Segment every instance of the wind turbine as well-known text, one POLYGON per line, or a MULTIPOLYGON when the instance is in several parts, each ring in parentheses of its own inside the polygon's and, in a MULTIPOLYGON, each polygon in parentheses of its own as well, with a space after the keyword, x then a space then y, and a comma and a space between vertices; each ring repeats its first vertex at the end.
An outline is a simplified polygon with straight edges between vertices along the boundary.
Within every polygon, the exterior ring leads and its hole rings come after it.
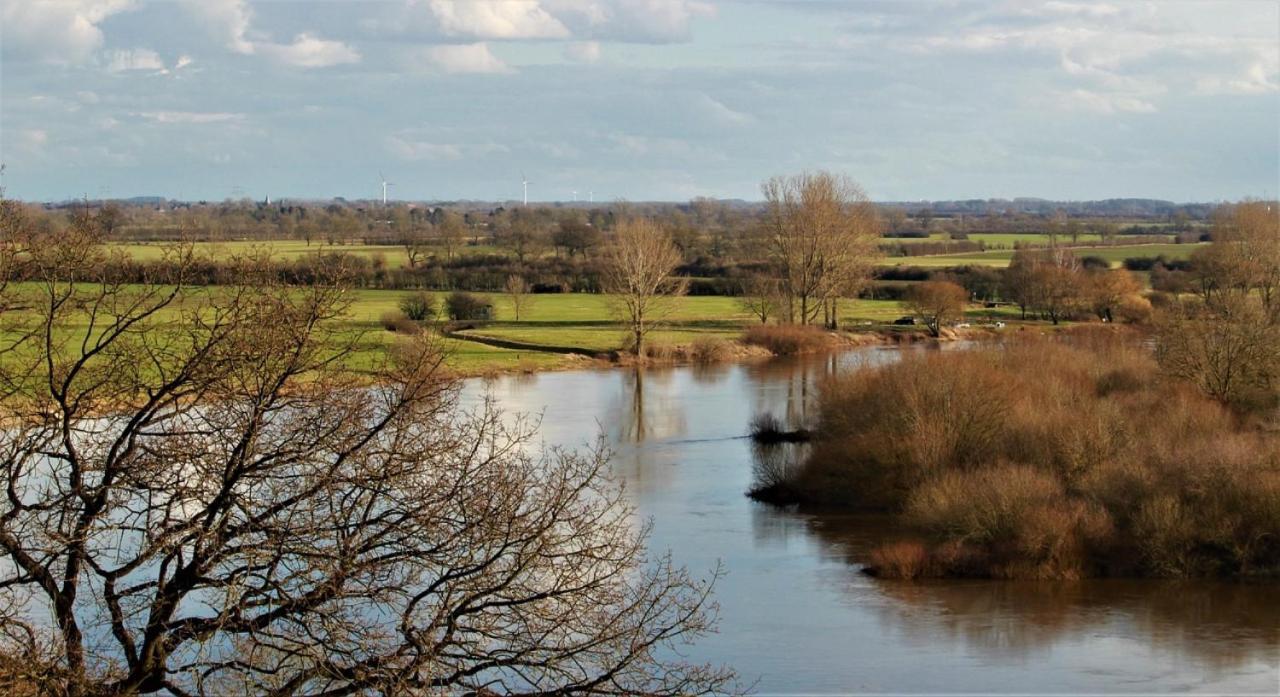
POLYGON ((577 197, 578 193, 577 190, 572 190, 572 201, 576 203, 578 199, 577 197))
POLYGON ((521 175, 522 179, 523 195, 523 205, 527 207, 528 203, 528 186, 530 183, 527 179, 525 175, 522 170, 521 175))
POLYGON ((381 182, 382 198, 382 205, 386 207, 387 201, 387 192, 389 186, 394 186, 394 183, 391 183, 386 180, 384 175, 380 172, 379 174, 381 182))
POLYGON ((593 199, 593 194, 594 192, 589 190, 588 195, 588 201, 589 203, 593 203, 594 197, 593 199))

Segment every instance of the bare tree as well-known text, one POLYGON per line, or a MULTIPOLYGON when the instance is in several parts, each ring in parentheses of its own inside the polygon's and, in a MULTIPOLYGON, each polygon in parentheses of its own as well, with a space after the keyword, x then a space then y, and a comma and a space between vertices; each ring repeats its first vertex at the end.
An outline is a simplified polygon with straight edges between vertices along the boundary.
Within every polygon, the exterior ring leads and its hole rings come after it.
POLYGON ((516 214, 494 231, 495 243, 509 250, 522 265, 528 257, 538 257, 548 238, 547 234, 541 227, 540 222, 531 216, 516 214))
POLYGON ((406 252, 409 269, 416 269, 425 258, 428 252, 428 239, 424 228, 414 221, 408 220, 402 230, 404 247, 406 252))
POLYGON ((1215 222, 1213 235, 1214 243, 1197 258, 1197 263, 1203 266, 1214 279, 1216 288, 1222 292, 1237 292, 1247 295, 1256 294, 1269 314, 1273 316, 1280 314, 1280 207, 1273 202, 1246 201, 1227 208, 1219 214, 1215 222))
POLYGON ((13 254, 32 283, 7 285, 1 292, 26 310, 0 314, 0 488, 0 688, 69 695, 388 694, 693 694, 723 689, 730 677, 724 670, 670 660, 668 648, 710 629, 709 586, 664 560, 645 562, 644 530, 636 530, 618 488, 608 482, 604 454, 533 453, 528 428, 502 420, 490 404, 471 414, 458 411, 456 385, 440 370, 443 355, 427 333, 409 340, 374 369, 375 386, 348 367, 360 340, 331 321, 345 312, 348 293, 336 278, 304 289, 275 285, 259 260, 243 260, 237 287, 194 289, 184 283, 190 253, 174 252, 172 273, 141 285, 120 285, 103 274, 105 251, 73 231, 56 240, 40 240, 13 254))
POLYGON ((968 298, 968 293, 962 286, 948 281, 927 281, 914 285, 907 295, 906 304, 907 309, 922 320, 933 337, 940 336, 942 327, 946 324, 962 317, 968 298))
POLYGON ((626 323, 635 355, 643 355, 645 337, 670 309, 669 299, 683 294, 686 287, 685 279, 674 276, 674 271, 682 261, 682 256, 671 240, 668 232, 649 219, 625 219, 617 225, 604 255, 602 269, 602 280, 605 291, 615 295, 616 311, 626 323))
POLYGON ((761 274, 757 274, 749 277, 743 282, 739 302, 741 307, 756 317, 763 324, 767 324, 771 318, 775 318, 783 302, 781 295, 781 286, 777 279, 761 274))
POLYGON ((523 276, 512 274, 507 277, 504 286, 504 291, 508 296, 513 308, 515 321, 520 321, 521 314, 527 310, 533 302, 533 298, 530 294, 530 286, 523 276))
POLYGON ((1050 320, 1056 325, 1084 303, 1084 279, 1079 265, 1069 249, 1054 247, 1042 250, 1020 250, 1014 253, 1009 267, 1005 270, 1003 281, 1006 296, 1020 305, 1024 320, 1029 309, 1039 312, 1043 318, 1050 320))
POLYGON ((1131 273, 1123 269, 1109 269, 1085 273, 1082 281, 1084 302, 1097 317, 1106 322, 1114 321, 1114 310, 1127 300, 1140 296, 1142 286, 1131 273))
POLYGON ((761 187, 767 203, 765 222, 772 259, 780 271, 781 281, 788 300, 788 319, 803 324, 810 324, 823 312, 829 325, 835 325, 838 299, 854 294, 865 281, 878 252, 878 219, 874 208, 860 188, 848 178, 824 172, 769 179, 761 187))
POLYGON ((1250 298, 1229 296, 1220 302, 1212 304, 1183 302, 1164 312, 1156 322, 1156 353, 1162 368, 1170 374, 1188 380, 1206 394, 1224 403, 1245 408, 1274 408, 1280 388, 1280 325, 1267 321, 1267 315, 1259 303, 1250 298))
POLYGON ((466 224, 460 214, 451 210, 445 210, 441 220, 437 226, 436 233, 440 243, 446 249, 446 258, 452 260, 456 249, 465 242, 466 224))

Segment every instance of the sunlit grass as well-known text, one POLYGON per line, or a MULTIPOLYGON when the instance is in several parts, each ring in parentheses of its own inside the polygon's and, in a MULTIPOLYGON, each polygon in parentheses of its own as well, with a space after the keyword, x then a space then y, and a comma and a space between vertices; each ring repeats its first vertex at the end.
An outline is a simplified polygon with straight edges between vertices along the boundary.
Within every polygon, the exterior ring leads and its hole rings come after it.
MULTIPOLYGON (((1157 244, 1078 247, 1071 250, 1077 257, 1096 256, 1107 260, 1113 267, 1118 266, 1127 258, 1153 258, 1162 255, 1169 259, 1186 259, 1203 243, 1191 244, 1157 244)), ((885 257, 880 261, 881 265, 900 266, 940 267, 971 265, 997 267, 1007 267, 1015 252, 1011 249, 970 253, 903 257, 885 257)))

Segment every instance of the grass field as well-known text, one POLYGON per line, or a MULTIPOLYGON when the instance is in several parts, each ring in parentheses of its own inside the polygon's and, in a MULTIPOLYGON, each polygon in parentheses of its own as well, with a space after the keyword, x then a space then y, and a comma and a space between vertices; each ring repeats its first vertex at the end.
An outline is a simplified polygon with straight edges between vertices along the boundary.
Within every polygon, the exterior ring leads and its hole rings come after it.
MULTIPOLYGON (((627 338, 623 326, 614 319, 613 304, 608 296, 587 294, 545 294, 529 296, 529 304, 518 322, 507 295, 478 293, 493 302, 495 321, 467 330, 467 334, 537 346, 568 347, 600 354, 622 348, 627 338)), ((733 298, 718 296, 690 296, 672 300, 664 325, 649 336, 651 344, 688 345, 701 339, 735 340, 756 319, 733 298)), ((383 327, 382 317, 397 312, 400 301, 412 291, 352 290, 350 307, 340 321, 343 334, 359 337, 359 350, 355 358, 356 366, 372 365, 398 337, 383 327)), ((469 375, 496 371, 549 369, 573 364, 581 359, 547 351, 501 348, 476 342, 445 338, 449 367, 469 375)), ((288 259, 323 251, 339 251, 370 256, 380 255, 390 267, 407 263, 404 248, 392 246, 311 244, 291 240, 266 243, 238 242, 199 243, 197 249, 214 257, 268 250, 276 259, 288 259)), ((884 258, 883 265, 938 267, 964 265, 1007 266, 1014 253, 1011 248, 974 253, 930 256, 884 258)), ((1198 245, 1144 244, 1075 248, 1076 256, 1099 256, 1118 266, 1125 258, 1164 256, 1175 259, 1186 258, 1198 245)), ((848 300, 840 305, 840 325, 848 327, 887 323, 907 313, 898 301, 848 300)), ((158 259, 165 246, 158 244, 121 244, 121 248, 138 259, 158 259)), ((1008 318, 1017 314, 1009 308, 989 310, 978 308, 969 311, 970 318, 1008 318)), ((999 238, 1010 245, 1014 239, 1040 241, 1044 236, 979 234, 976 239, 999 238)), ((464 253, 501 253, 493 247, 467 246, 464 253)), ((434 293, 438 307, 447 293, 434 293)))
MULTIPOLYGON (((1049 236, 1042 233, 968 233, 968 241, 981 242, 991 248, 1012 248, 1017 243, 1049 244, 1049 236)), ((933 233, 927 238, 886 238, 882 240, 881 245, 933 243, 939 243, 952 241, 948 233, 933 233)), ((1115 238, 1122 243, 1138 245, 1148 243, 1154 240, 1168 239, 1164 236, 1120 235, 1115 238)), ((1102 236, 1095 233, 1079 235, 1080 242, 1101 242, 1102 236)), ((1069 242, 1069 237, 1061 235, 1059 241, 1069 242)))
MULTIPOLYGON (((258 242, 252 241, 198 242, 193 243, 196 252, 216 259, 253 253, 268 252, 275 260, 291 260, 319 253, 330 253, 341 252, 371 258, 381 257, 389 267, 395 268, 407 265, 408 259, 405 247, 397 245, 333 245, 314 241, 310 244, 296 240, 271 240, 258 242)), ((173 243, 120 243, 112 246, 139 260, 158 260, 173 243)), ((467 245, 459 246, 455 253, 472 255, 487 254, 506 254, 505 250, 491 245, 467 245)), ((426 253, 444 256, 444 247, 430 247, 426 253)))
MULTIPOLYGON (((516 323, 509 297, 499 294, 478 294, 489 298, 494 305, 495 321, 467 333, 483 336, 540 345, 576 347, 596 352, 603 352, 621 348, 625 340, 625 332, 612 313, 612 303, 609 296, 588 294, 556 294, 534 295, 520 321, 516 323)), ((686 344, 703 338, 734 339, 755 320, 734 298, 718 296, 689 296, 673 300, 666 314, 666 326, 656 331, 650 338, 657 343, 686 344)), ((355 299, 348 313, 353 328, 378 329, 381 315, 395 311, 406 291, 355 291, 355 299)), ((900 302, 894 301, 866 300, 846 300, 841 307, 841 324, 853 325, 868 321, 878 323, 891 321, 905 314, 900 302)), ((485 360, 501 360, 502 355, 486 355, 485 360)), ((444 293, 437 293, 437 302, 443 302, 444 293)))
MULTIPOLYGON (((276 240, 264 242, 233 241, 195 243, 196 250, 215 258, 261 251, 269 252, 273 258, 281 260, 293 259, 322 252, 340 252, 381 259, 392 269, 407 265, 407 255, 403 247, 387 245, 333 245, 314 243, 310 245, 294 240, 276 240)), ((969 253, 904 257, 884 257, 880 265, 935 267, 966 265, 1006 267, 1014 252, 1012 244, 1016 241, 1044 242, 1048 239, 1043 235, 1031 234, 975 233, 969 237, 1002 248, 969 253)), ((1199 244, 1137 243, 1125 245, 1072 248, 1078 256, 1099 256, 1118 266, 1125 258, 1165 256, 1171 259, 1185 259, 1199 244)), ((165 244, 123 243, 114 246, 141 260, 158 259, 164 252, 165 244)), ((505 250, 489 245, 466 245, 458 249, 457 254, 504 254, 505 250)), ((928 240, 918 239, 887 240, 885 244, 900 242, 908 244, 928 241, 945 242, 944 236, 936 235, 928 240)), ((1140 242, 1145 239, 1139 235, 1121 238, 1140 242)), ((430 253, 443 254, 443 249, 431 248, 430 253)), ((1096 235, 1083 237, 1092 240, 1098 239, 1096 235)))
MULTIPOLYGON (((1142 245, 1127 245, 1071 248, 1077 258, 1088 256, 1096 256, 1107 260, 1114 266, 1119 266, 1125 258, 1165 256, 1170 259, 1184 259, 1204 244, 1146 244, 1142 245)), ((998 267, 1007 267, 1015 251, 1013 249, 969 253, 907 257, 886 257, 880 261, 881 265, 901 266, 938 267, 972 265, 998 267)))
MULTIPOLYGON (((574 348, 601 354, 623 347, 627 333, 613 315, 610 296, 585 294, 556 294, 534 295, 517 323, 509 297, 499 294, 479 294, 494 304, 495 320, 468 332, 477 335, 537 345, 574 348)), ((692 296, 672 299, 664 325, 649 336, 652 343, 674 345, 692 343, 700 339, 736 340, 744 329, 756 320, 732 298, 717 296, 692 296)), ((380 318, 398 310, 399 303, 410 291, 352 290, 345 315, 336 320, 339 337, 357 340, 357 349, 349 365, 358 369, 374 365, 400 336, 385 329, 380 318)), ((577 364, 581 359, 551 352, 502 348, 471 341, 444 338, 448 366, 463 374, 480 374, 496 371, 549 369, 577 364)), ((842 323, 849 327, 863 322, 886 323, 905 313, 897 301, 847 300, 841 306, 842 323)), ((181 308, 176 305, 155 317, 162 324, 177 317, 181 308)), ((77 337, 86 330, 87 324, 64 324, 66 332, 77 337)), ((434 293, 438 305, 442 305, 445 293, 434 293)))

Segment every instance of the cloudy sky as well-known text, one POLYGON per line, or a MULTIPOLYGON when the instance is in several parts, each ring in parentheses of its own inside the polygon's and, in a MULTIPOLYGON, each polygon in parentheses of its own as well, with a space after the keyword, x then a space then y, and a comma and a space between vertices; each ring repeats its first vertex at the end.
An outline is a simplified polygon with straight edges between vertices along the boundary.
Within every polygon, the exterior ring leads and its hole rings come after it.
POLYGON ((762 178, 816 167, 846 172, 880 200, 1035 196, 1059 199, 1150 197, 1189 201, 1277 195, 1280 184, 1280 2, 945 2, 941 1, 793 2, 681 0, 403 0, 340 2, 219 0, 0 0, 0 143, 8 195, 29 199, 146 195, 214 199, 232 196, 373 197, 382 171, 399 199, 518 198, 522 171, 531 179, 530 199, 614 198, 678 200, 700 195, 757 199, 762 178))

